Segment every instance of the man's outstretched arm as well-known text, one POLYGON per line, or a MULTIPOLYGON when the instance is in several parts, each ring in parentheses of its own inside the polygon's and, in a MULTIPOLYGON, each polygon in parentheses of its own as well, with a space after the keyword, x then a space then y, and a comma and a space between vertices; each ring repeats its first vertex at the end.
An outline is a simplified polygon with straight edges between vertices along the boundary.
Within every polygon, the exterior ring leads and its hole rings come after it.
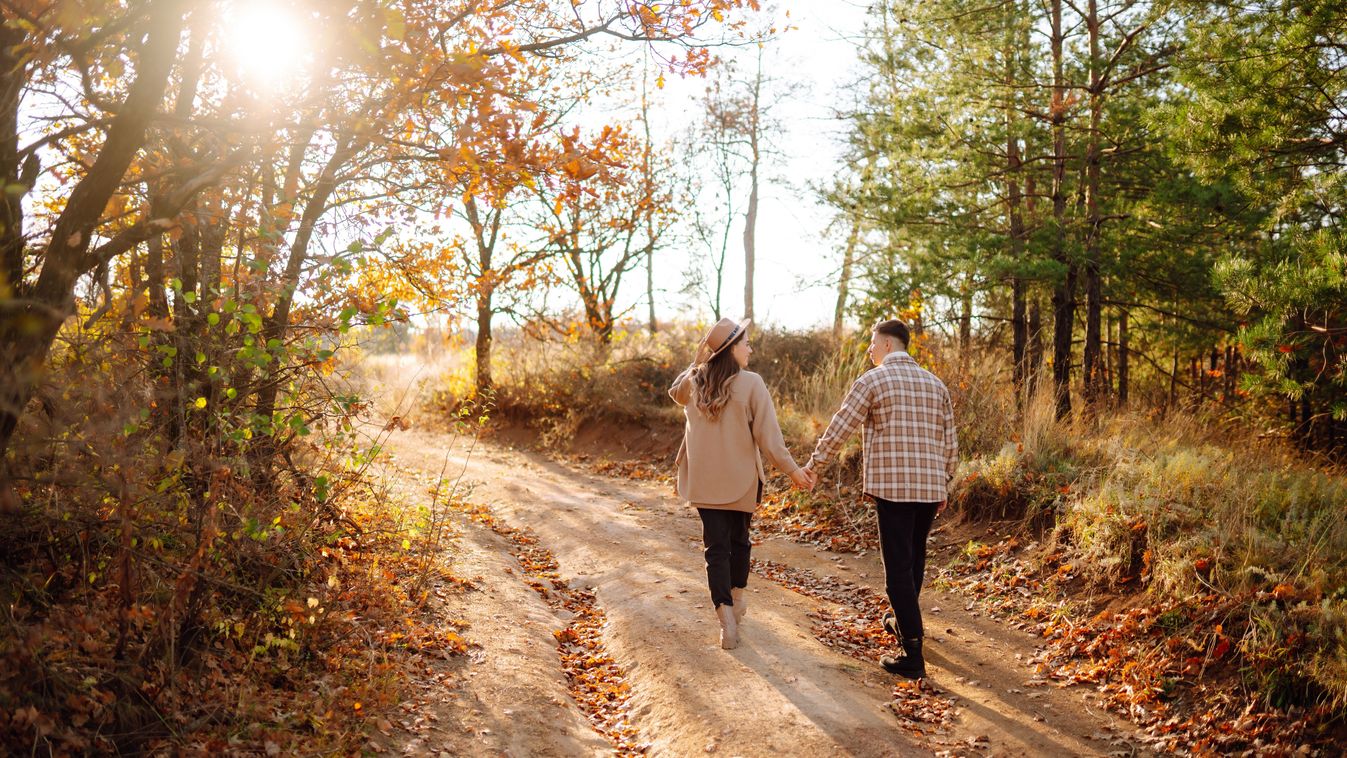
POLYGON ((854 382, 843 401, 841 406, 832 418, 826 430, 819 440, 806 468, 813 470, 835 455, 840 446, 855 432, 869 413, 871 401, 870 396, 871 388, 866 376, 862 376, 854 382))

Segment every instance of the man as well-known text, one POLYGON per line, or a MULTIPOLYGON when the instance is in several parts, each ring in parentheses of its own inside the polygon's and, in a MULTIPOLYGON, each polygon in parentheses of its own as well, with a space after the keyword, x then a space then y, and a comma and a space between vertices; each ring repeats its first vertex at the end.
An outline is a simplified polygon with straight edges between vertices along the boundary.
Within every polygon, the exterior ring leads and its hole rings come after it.
POLYGON ((884 627, 900 640, 903 656, 881 658, 884 670, 915 680, 926 675, 922 650, 923 628, 918 598, 923 581, 927 539, 934 517, 945 508, 949 483, 957 465, 958 444, 948 389, 936 376, 918 366, 907 350, 911 334, 903 322, 889 319, 874 327, 868 354, 875 367, 856 380, 819 441, 806 468, 810 473, 833 456, 858 425, 863 425, 863 493, 874 500, 888 596, 893 614, 884 616, 884 627))

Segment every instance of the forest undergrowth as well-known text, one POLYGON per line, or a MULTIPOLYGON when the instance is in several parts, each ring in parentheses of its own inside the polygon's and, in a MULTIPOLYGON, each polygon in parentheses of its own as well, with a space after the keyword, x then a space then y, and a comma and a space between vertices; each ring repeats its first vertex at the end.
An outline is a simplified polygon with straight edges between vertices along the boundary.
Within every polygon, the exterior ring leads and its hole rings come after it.
POLYGON ((353 397, 335 398, 310 381, 300 395, 311 409, 302 433, 277 438, 266 459, 241 443, 254 439, 225 412, 193 405, 174 433, 174 405, 163 402, 163 385, 115 338, 72 333, 57 355, 37 413, 28 415, 9 465, 14 484, 0 545, 0 752, 11 754, 205 753, 342 754, 359 750, 374 725, 402 698, 406 670, 425 655, 456 655, 468 649, 460 630, 428 619, 425 598, 432 585, 462 583, 448 569, 445 549, 450 538, 425 504, 395 502, 370 469, 380 446, 356 431, 366 407, 353 397), (98 365, 107 381, 79 381, 81 370, 98 365))

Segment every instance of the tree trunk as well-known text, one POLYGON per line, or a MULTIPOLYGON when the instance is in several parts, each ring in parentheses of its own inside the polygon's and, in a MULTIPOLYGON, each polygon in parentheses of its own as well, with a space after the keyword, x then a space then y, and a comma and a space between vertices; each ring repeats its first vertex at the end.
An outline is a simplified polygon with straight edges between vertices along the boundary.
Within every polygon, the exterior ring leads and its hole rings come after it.
POLYGON ((966 375, 971 360, 972 344, 971 324, 973 312, 973 296, 971 280, 971 275, 967 275, 961 287, 960 296, 959 328, 960 362, 960 371, 966 375))
POLYGON ((1089 105, 1090 119, 1085 152, 1085 186, 1086 224, 1084 282, 1086 294, 1086 318, 1083 357, 1084 392, 1087 405, 1098 406, 1107 396, 1102 363, 1102 335, 1101 331, 1102 297, 1100 238, 1102 221, 1099 206, 1099 196, 1101 180, 1100 130, 1103 102, 1103 75, 1101 69, 1097 0, 1088 0, 1085 22, 1089 37, 1089 105))
POLYGON ((493 344, 492 323, 493 310, 492 301, 493 293, 490 288, 484 288, 477 294, 477 333, 475 343, 476 377, 476 391, 479 398, 490 393, 493 388, 493 381, 491 365, 493 344))
POLYGON ((755 240, 755 229, 758 204, 758 177, 756 159, 750 174, 751 185, 744 234, 745 268, 744 317, 750 319, 754 317, 755 240))
POLYGON ((475 349, 476 363, 476 391, 479 396, 486 394, 493 388, 491 361, 493 341, 492 320, 494 313, 494 292, 498 281, 494 254, 503 217, 503 210, 495 207, 490 210, 490 229, 483 223, 477 202, 471 194, 464 201, 465 214, 473 230, 478 255, 477 262, 480 286, 477 296, 477 333, 475 349))
POLYGON ((723 290, 723 275, 722 270, 717 269, 713 307, 714 320, 719 321, 722 317, 722 311, 721 306, 723 290))
POLYGON ((1028 358, 1028 386, 1031 393, 1038 391, 1038 383, 1042 373, 1044 349, 1042 337, 1043 327, 1041 310, 1039 300, 1035 298, 1029 305, 1028 328, 1029 335, 1028 358))
MULTIPOLYGON (((1005 66, 1004 77, 1005 93, 1004 116, 1007 136, 1006 145, 1007 170, 1006 175, 1006 209, 1012 260, 1018 266, 1022 265, 1025 252, 1025 230, 1021 184, 1022 160, 1017 126, 1018 120, 1015 83, 1017 44, 1016 25, 1019 3, 1008 5, 1004 51, 1005 66)), ((1026 321, 1026 284, 1018 270, 1011 276, 1013 382, 1018 410, 1023 410, 1027 381, 1028 325, 1026 321)))
POLYGON ((1170 377, 1170 382, 1167 408, 1173 408, 1177 403, 1177 379, 1179 368, 1179 352, 1176 348, 1173 355, 1170 377))
POLYGON ((23 285, 25 248, 23 199, 35 180, 38 166, 35 154, 30 156, 27 165, 21 167, 18 154, 19 142, 19 106, 27 72, 26 61, 20 59, 24 34, 21 29, 4 26, 0 28, 0 179, 5 189, 0 194, 0 303, 11 298, 23 285), (10 187, 23 188, 17 192, 11 192, 10 187))
POLYGON ((1297 436, 1302 449, 1309 450, 1314 449, 1314 425, 1310 392, 1304 392, 1300 398, 1301 418, 1297 431, 1297 436))
POLYGON ((1231 369, 1234 362, 1234 356, 1233 345, 1227 345, 1224 350, 1221 372, 1222 384, 1222 398, 1224 403, 1229 404, 1234 401, 1234 386, 1232 382, 1232 373, 1231 369))
POLYGON ((222 255, 229 228, 227 217, 228 210, 224 205, 223 199, 216 197, 208 201, 201 234, 200 283, 200 296, 203 302, 209 302, 218 292, 222 282, 222 255))
POLYGON ((645 223, 647 244, 645 249, 646 269, 647 277, 646 282, 648 310, 648 331, 652 334, 657 333, 658 327, 655 310, 653 260, 655 249, 654 220, 655 207, 653 201, 654 190, 653 185, 652 153, 653 149, 648 111, 647 85, 648 73, 648 64, 643 64, 641 103, 641 119, 644 131, 643 177, 646 206, 642 211, 645 223))
POLYGON ((1051 0, 1051 41, 1053 74, 1051 124, 1054 148, 1052 186, 1053 224, 1052 257, 1064 267, 1064 272, 1054 289, 1052 298, 1054 313, 1053 358, 1053 386, 1057 418, 1064 418, 1072 412, 1070 390, 1077 267, 1066 251, 1066 206, 1065 187, 1066 165, 1066 143, 1065 126, 1067 118, 1066 87, 1063 58, 1064 38, 1062 28, 1062 0, 1051 0))
POLYGON ((166 293, 164 287, 166 281, 163 254, 164 245, 162 235, 153 235, 146 242, 146 272, 148 291, 148 311, 157 318, 166 318, 169 314, 166 293))
MULTIPOLYGON (((108 130, 107 137, 91 167, 71 193, 55 225, 35 286, 18 288, 23 300, 10 297, 0 301, 0 458, 4 457, 20 416, 36 388, 50 347, 64 322, 74 309, 74 288, 78 278, 98 265, 88 253, 90 240, 110 197, 118 189, 135 155, 144 144, 146 129, 161 105, 182 34, 185 0, 175 0, 152 5, 147 40, 138 59, 135 79, 108 130)), ((23 86, 23 72, 10 69, 0 73, 0 91, 23 86)))
POLYGON ((647 268, 647 283, 648 321, 648 331, 652 334, 658 333, 658 326, 655 309, 653 263, 653 249, 648 249, 646 256, 647 268))
MULTIPOLYGON (((308 260, 308 249, 318 222, 328 209, 328 203, 339 182, 339 173, 346 162, 358 152, 357 140, 353 133, 348 133, 340 139, 334 152, 315 183, 312 195, 305 205, 290 251, 274 308, 261 329, 262 344, 267 345, 273 340, 284 341, 288 331, 291 310, 299 285, 304 263, 308 260)), ((278 363, 258 390, 255 414, 268 424, 274 412, 281 379, 280 374, 286 368, 278 363)))
POLYGON ((758 49, 757 68, 753 84, 749 118, 750 166, 750 195, 745 217, 744 241, 745 263, 744 317, 751 320, 754 316, 755 237, 759 198, 759 173, 761 157, 760 133, 761 129, 760 115, 760 102, 762 79, 762 46, 758 49))
POLYGON ((1123 408, 1127 407, 1129 396, 1130 359, 1129 354, 1129 313, 1125 308, 1119 311, 1118 324, 1118 332, 1117 391, 1118 405, 1123 408))

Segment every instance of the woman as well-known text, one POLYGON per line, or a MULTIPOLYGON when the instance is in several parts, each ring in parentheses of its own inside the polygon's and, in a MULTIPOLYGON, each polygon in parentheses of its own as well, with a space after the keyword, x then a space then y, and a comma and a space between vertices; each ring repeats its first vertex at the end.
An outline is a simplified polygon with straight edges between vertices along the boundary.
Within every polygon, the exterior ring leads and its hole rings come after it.
POLYGON ((799 467, 787 450, 767 387, 759 375, 745 370, 753 351, 745 335, 750 322, 723 319, 714 325, 699 345, 697 359, 674 380, 669 394, 686 412, 685 437, 677 458, 679 495, 696 507, 701 518, 709 589, 721 627, 721 648, 732 649, 738 645, 738 626, 746 611, 744 593, 750 569, 749 521, 760 500, 765 476, 761 455, 790 476, 796 486, 808 488, 812 475, 799 467))

